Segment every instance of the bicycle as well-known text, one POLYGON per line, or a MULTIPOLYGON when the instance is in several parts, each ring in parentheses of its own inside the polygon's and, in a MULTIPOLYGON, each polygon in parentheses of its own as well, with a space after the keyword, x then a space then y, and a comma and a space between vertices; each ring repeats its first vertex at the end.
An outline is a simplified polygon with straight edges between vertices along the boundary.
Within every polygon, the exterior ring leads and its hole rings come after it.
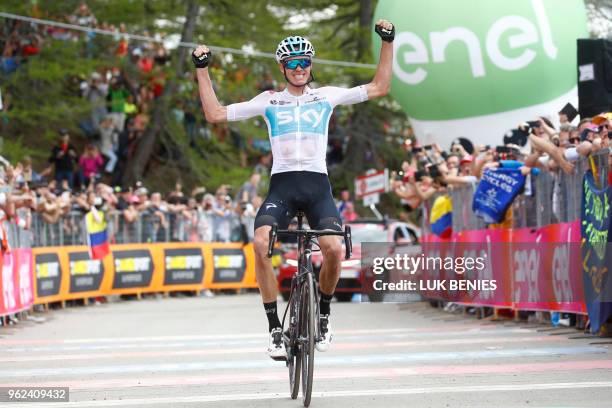
POLYGON ((283 330, 285 327, 285 320, 289 311, 288 329, 283 331, 283 339, 285 343, 287 354, 286 364, 289 370, 291 399, 296 399, 299 392, 301 378, 303 405, 308 408, 311 398, 313 381, 314 359, 314 349, 316 341, 320 340, 320 329, 318 324, 320 315, 319 306, 319 292, 316 286, 311 258, 311 253, 321 249, 315 239, 321 236, 343 236, 345 245, 345 259, 349 259, 352 253, 351 232, 350 226, 345 226, 344 232, 329 230, 303 230, 303 212, 297 211, 298 226, 296 230, 278 230, 278 226, 274 224, 269 234, 268 258, 272 256, 273 247, 279 234, 297 236, 298 252, 298 263, 296 272, 292 278, 290 296, 283 315, 282 324, 283 330), (313 246, 320 248, 313 250, 313 246))

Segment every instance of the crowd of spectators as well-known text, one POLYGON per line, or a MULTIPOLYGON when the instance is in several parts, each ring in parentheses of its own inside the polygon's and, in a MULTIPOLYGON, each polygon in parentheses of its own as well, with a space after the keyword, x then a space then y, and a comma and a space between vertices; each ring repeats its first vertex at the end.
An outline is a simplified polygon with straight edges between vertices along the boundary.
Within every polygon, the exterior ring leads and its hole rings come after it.
MULTIPOLYGON (((411 212, 422 208, 422 204, 435 195, 466 185, 476 186, 486 169, 507 168, 519 168, 525 176, 545 172, 553 177, 556 192, 561 186, 562 174, 570 175, 575 172, 575 165, 578 160, 594 153, 607 150, 611 154, 609 130, 612 125, 612 113, 603 113, 592 118, 576 119, 577 125, 572 125, 566 114, 562 110, 559 114, 559 127, 554 126, 549 117, 539 117, 532 121, 523 123, 505 136, 499 146, 474 145, 471 141, 463 138, 457 139, 452 145, 450 151, 445 151, 437 144, 422 146, 413 138, 407 139, 405 143, 408 159, 402 163, 401 169, 392 172, 391 185, 394 192, 401 200, 404 210, 411 212)), ((612 171, 609 171, 608 183, 612 186, 612 171)), ((526 186, 525 191, 529 191, 531 186, 526 186)))
POLYGON ((261 176, 255 172, 235 194, 231 185, 222 185, 212 195, 203 187, 198 187, 186 193, 180 181, 168 194, 150 190, 140 182, 128 187, 114 187, 94 178, 89 168, 101 164, 96 159, 97 151, 93 148, 81 157, 79 161, 90 160, 90 164, 83 163, 84 188, 75 190, 70 187, 71 166, 78 159, 66 136, 62 136, 61 143, 54 150, 56 177, 49 179, 33 170, 31 159, 26 157, 14 166, 0 155, 0 219, 14 223, 30 233, 33 245, 45 234, 40 225, 54 225, 62 230, 62 236, 74 236, 76 243, 83 243, 83 216, 94 207, 107 213, 112 242, 211 241, 249 243, 252 239, 254 217, 262 202, 259 180, 261 176))

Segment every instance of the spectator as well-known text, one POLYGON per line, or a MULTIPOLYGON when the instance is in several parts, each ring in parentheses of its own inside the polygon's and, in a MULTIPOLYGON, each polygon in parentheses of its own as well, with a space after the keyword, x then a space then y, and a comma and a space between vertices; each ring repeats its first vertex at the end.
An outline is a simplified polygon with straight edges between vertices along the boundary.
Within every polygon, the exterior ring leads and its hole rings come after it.
POLYGON ((118 159, 117 155, 115 151, 118 145, 119 138, 117 130, 114 126, 113 117, 107 116, 100 125, 100 150, 108 159, 105 169, 106 173, 112 173, 114 169, 118 159))
POLYGON ((150 226, 148 239, 147 242, 162 242, 167 241, 166 234, 169 226, 168 221, 168 213, 169 211, 168 206, 162 199, 160 192, 154 192, 151 196, 150 206, 147 211, 148 213, 148 218, 150 226))
POLYGON ((74 166, 77 158, 77 154, 75 148, 70 142, 70 137, 67 129, 60 129, 60 137, 57 145, 53 147, 49 161, 55 168, 55 180, 59 185, 64 180, 66 180, 71 188, 73 187, 73 176, 74 166))
POLYGON ((107 96, 107 100, 109 107, 110 114, 113 119, 115 127, 118 131, 122 131, 124 129, 125 119, 125 103, 129 93, 121 79, 115 76, 111 79, 110 86, 107 96))
POLYGON ((258 195, 258 187, 261 179, 261 175, 257 173, 253 173, 250 177, 249 181, 245 182, 241 187, 238 192, 236 196, 236 201, 243 203, 250 203, 254 197, 258 195))
POLYGON ((20 170, 20 175, 17 179, 17 183, 39 183, 44 179, 40 174, 33 170, 32 165, 32 160, 30 156, 24 156, 22 162, 18 164, 17 168, 21 169, 20 170))
POLYGON ((90 81, 86 83, 86 85, 83 91, 83 96, 92 106, 91 120, 94 131, 99 131, 101 121, 107 116, 106 100, 108 92, 108 85, 102 81, 102 77, 97 71, 91 74, 90 81))
POLYGON ((82 176, 81 181, 81 186, 88 186, 95 181, 99 177, 101 168, 105 162, 99 152, 98 148, 92 144, 88 144, 85 148, 84 152, 79 161, 82 176))
POLYGON ((94 15, 85 2, 82 2, 69 17, 68 19, 71 23, 82 26, 93 27, 98 23, 94 15))
POLYGON ((200 206, 198 206, 198 223, 197 227, 199 239, 204 242, 212 242, 214 233, 213 217, 214 213, 213 207, 215 199, 213 195, 209 194, 205 194, 202 199, 200 206))
POLYGON ((359 217, 358 213, 354 210, 354 205, 351 201, 347 202, 344 209, 341 213, 342 219, 346 222, 350 222, 354 221, 359 218, 359 217))
POLYGON ((340 199, 337 204, 338 211, 341 215, 344 211, 348 203, 351 203, 349 190, 345 189, 341 191, 340 195, 340 199))

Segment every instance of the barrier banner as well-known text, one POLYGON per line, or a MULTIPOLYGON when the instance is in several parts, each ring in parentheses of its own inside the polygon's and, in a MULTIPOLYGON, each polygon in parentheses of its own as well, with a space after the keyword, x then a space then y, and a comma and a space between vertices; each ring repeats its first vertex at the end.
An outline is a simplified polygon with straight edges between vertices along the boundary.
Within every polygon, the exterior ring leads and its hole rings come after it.
POLYGON ((511 307, 522 310, 548 311, 552 310, 574 313, 586 313, 582 282, 579 222, 556 224, 538 229, 491 229, 459 232, 453 235, 451 240, 442 240, 432 234, 421 238, 423 257, 452 257, 455 262, 468 259, 482 259, 484 264, 483 268, 463 268, 452 270, 436 270, 428 269, 423 271, 423 278, 432 282, 443 280, 448 284, 443 290, 435 289, 433 284, 427 283, 424 290, 420 292, 424 297, 468 304, 501 307, 511 307), (490 284, 485 288, 467 284, 476 281, 496 283, 494 290, 490 284), (452 279, 462 282, 449 288, 452 279))
POLYGON ((13 314, 27 309, 33 305, 34 296, 31 275, 31 249, 14 249, 4 253, 2 257, 2 270, 0 282, 0 315, 13 314))
POLYGON ((204 257, 201 248, 166 248, 164 251, 164 285, 202 284, 204 275, 204 257))
POLYGON ((213 283, 243 282, 246 269, 246 259, 243 250, 238 248, 213 248, 213 283))
POLYGON ((549 291, 556 302, 549 302, 546 310, 586 314, 586 308, 583 295, 584 291, 581 273, 580 228, 579 220, 569 223, 553 224, 540 229, 544 242, 549 243, 543 246, 544 253, 542 259, 542 273, 551 273, 550 282, 552 287, 549 291))
POLYGON ((608 187, 601 189, 597 188, 591 171, 587 171, 583 179, 583 191, 581 207, 581 223, 583 280, 585 297, 590 323, 591 333, 598 333, 600 328, 612 314, 612 279, 610 279, 610 269, 612 262, 612 251, 610 250, 612 239, 611 228, 611 216, 612 190, 608 187))
POLYGON ((14 254, 12 251, 3 253, 2 261, 2 292, 3 296, 2 309, 2 314, 14 313, 18 308, 17 304, 18 292, 14 279, 14 254))
POLYGON ((59 295, 61 286, 62 276, 62 269, 59 257, 56 253, 41 253, 34 256, 34 266, 36 289, 36 297, 51 297, 59 295))
MULTIPOLYGON (((423 255, 431 258, 440 257, 442 258, 454 256, 452 242, 450 239, 444 239, 432 234, 425 236, 421 239, 423 255)), ((430 286, 425 286, 420 292, 422 296, 431 299, 450 301, 449 294, 443 288, 434 285, 430 286)), ((425 269, 421 271, 423 280, 432 282, 439 281, 446 279, 448 273, 442 268, 433 267, 435 268, 425 269)))
POLYGON ((77 252, 68 252, 70 282, 69 289, 70 293, 88 292, 99 291, 102 280, 104 276, 105 269, 102 261, 91 259, 88 251, 81 251, 77 252))
POLYGON ((473 289, 459 292, 455 291, 454 299, 458 302, 474 305, 505 307, 511 307, 512 285, 512 275, 509 268, 510 250, 508 242, 510 237, 507 229, 488 229, 481 230, 464 231, 455 235, 452 239, 456 242, 454 256, 473 259, 479 257, 484 260, 484 268, 480 271, 469 269, 454 279, 462 279, 474 282, 479 281, 495 282, 496 290, 485 290, 473 289))
MULTIPOLYGON (((0 269, 0 317, 5 315, 6 311, 5 313, 4 292, 4 286, 2 269, 0 269)), ((0 251, 0 266, 4 265, 3 264, 3 254, 1 250, 0 251)))
MULTIPOLYGON (((171 291, 197 291, 205 288, 224 289, 256 288, 253 246, 234 243, 156 243, 152 244, 129 244, 111 245, 111 255, 101 260, 90 259, 86 246, 71 246, 36 248, 32 250, 34 263, 30 272, 35 271, 34 290, 36 304, 116 294, 156 293, 171 291)), ((2 303, 7 297, 0 293, 2 303)), ((4 304, 0 303, 1 311, 4 304)))
POLYGON ((141 288, 147 288, 151 283, 154 267, 152 255, 148 249, 139 249, 125 250, 113 249, 112 254, 114 271, 112 289, 141 288))
POLYGON ((24 310, 30 308, 34 302, 34 288, 32 276, 32 253, 30 248, 20 248, 14 250, 16 257, 15 268, 14 273, 15 279, 18 283, 19 291, 19 310, 24 310))

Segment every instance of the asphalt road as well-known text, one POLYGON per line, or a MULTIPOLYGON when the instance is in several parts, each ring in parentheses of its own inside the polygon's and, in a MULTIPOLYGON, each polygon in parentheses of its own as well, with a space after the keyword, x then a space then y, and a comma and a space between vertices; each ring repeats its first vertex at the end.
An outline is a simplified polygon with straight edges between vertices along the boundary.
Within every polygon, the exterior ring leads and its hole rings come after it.
MULTIPOLYGON (((2 407, 178 406, 229 407, 300 407, 302 400, 290 400, 286 367, 265 356, 267 325, 259 295, 153 299, 64 309, 41 315, 47 321, 39 323, 30 321, 8 328, 0 328, 0 386, 70 386, 70 403, 0 403, 2 407)), ((551 330, 544 326, 496 322, 449 314, 423 303, 404 305, 386 304, 334 303, 331 309, 336 338, 329 352, 316 354, 315 379, 312 407, 612 407, 612 352, 605 339, 591 338, 570 339, 581 333, 571 329, 551 330)))

